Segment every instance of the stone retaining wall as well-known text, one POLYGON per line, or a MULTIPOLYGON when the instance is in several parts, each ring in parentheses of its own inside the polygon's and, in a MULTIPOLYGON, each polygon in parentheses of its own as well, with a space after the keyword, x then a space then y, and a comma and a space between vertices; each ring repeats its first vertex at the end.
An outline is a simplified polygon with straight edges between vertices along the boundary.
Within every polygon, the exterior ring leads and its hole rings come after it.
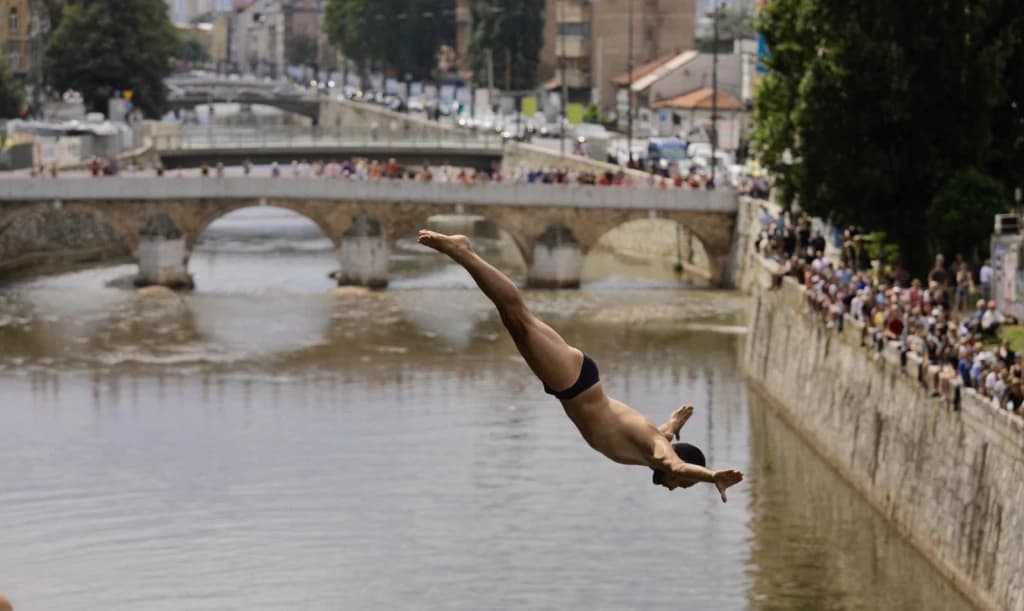
POLYGON ((1024 419, 998 409, 972 390, 939 383, 937 371, 910 354, 903 365, 895 346, 878 352, 862 340, 862 327, 848 323, 843 332, 826 329, 813 313, 806 311, 803 286, 787 278, 780 290, 768 290, 772 265, 750 251, 743 269, 752 297, 750 328, 744 366, 751 382, 768 396, 783 414, 817 450, 944 573, 982 608, 1024 611, 1024 419))

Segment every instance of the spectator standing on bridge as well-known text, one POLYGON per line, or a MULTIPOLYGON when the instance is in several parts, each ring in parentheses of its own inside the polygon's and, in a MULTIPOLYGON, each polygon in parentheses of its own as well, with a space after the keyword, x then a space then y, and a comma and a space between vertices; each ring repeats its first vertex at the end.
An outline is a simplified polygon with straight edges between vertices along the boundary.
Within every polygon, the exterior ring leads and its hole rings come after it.
POLYGON ((208 177, 209 175, 210 169, 208 164, 207 163, 203 163, 200 169, 200 173, 202 177, 208 177))
POLYGON ((252 163, 247 157, 243 162, 242 166, 243 168, 243 172, 244 176, 250 176, 252 168, 252 163))
POLYGON ((278 162, 274 161, 271 165, 271 177, 276 178, 280 177, 281 171, 278 162))
POLYGON ((216 178, 224 178, 225 174, 225 171, 223 162, 218 162, 216 166, 216 178))

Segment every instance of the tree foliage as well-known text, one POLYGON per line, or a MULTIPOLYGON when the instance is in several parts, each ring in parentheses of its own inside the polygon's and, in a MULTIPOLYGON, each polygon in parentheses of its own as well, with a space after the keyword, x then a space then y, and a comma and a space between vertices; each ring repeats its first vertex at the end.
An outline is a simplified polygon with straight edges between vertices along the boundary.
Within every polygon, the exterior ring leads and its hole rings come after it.
POLYGON ((13 76, 6 62, 0 61, 0 118, 6 119, 20 117, 25 104, 25 96, 24 89, 21 82, 13 76))
POLYGON ((1009 199, 1004 184, 974 168, 969 168, 957 174, 939 190, 927 212, 927 221, 931 237, 941 252, 959 252, 969 256, 975 253, 979 245, 984 246, 992 232, 994 216, 1007 211, 1009 199))
POLYGON ((176 56, 178 59, 187 64, 199 64, 209 62, 211 57, 207 48, 196 38, 192 36, 182 36, 181 41, 176 56))
POLYGON ((840 224, 857 224, 884 231, 897 242, 912 268, 923 269, 929 257, 928 234, 943 215, 927 214, 938 192, 968 168, 978 168, 1002 184, 1004 192, 1021 183, 1024 123, 1024 17, 1017 0, 773 0, 762 13, 760 27, 772 55, 766 62, 771 73, 762 81, 755 107, 755 142, 764 163, 775 172, 783 199, 840 224))
POLYGON ((474 81, 478 84, 486 83, 488 76, 488 53, 493 64, 494 83, 498 86, 504 86, 507 80, 513 90, 533 89, 537 84, 540 53, 543 45, 543 35, 545 15, 545 0, 475 0, 471 5, 473 27, 468 50, 470 68, 474 74, 474 81))
POLYGON ((169 60, 176 52, 180 41, 168 17, 165 0, 109 0, 105 2, 92 2, 88 0, 68 0, 65 4, 58 29, 53 33, 45 53, 44 68, 48 83, 58 91, 75 90, 81 93, 88 107, 94 111, 105 112, 107 100, 117 91, 132 90, 134 104, 148 115, 160 115, 166 105, 166 89, 163 81, 171 70, 169 60))
POLYGON ((289 40, 286 46, 286 60, 290 65, 303 66, 311 66, 317 63, 318 55, 318 43, 316 39, 306 34, 299 33, 292 36, 289 40))
POLYGON ((402 79, 407 74, 416 79, 425 79, 431 77, 436 67, 436 55, 442 44, 455 45, 454 13, 452 0, 327 0, 322 28, 331 42, 346 57, 365 67, 377 66, 402 79))

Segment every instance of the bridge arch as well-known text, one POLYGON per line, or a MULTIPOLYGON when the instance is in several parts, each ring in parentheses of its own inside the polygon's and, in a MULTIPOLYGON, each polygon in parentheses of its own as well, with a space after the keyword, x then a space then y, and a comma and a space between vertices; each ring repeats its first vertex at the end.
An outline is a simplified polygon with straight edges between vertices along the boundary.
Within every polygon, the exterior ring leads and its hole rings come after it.
POLYGON ((660 263, 666 269, 674 269, 675 273, 698 277, 703 281, 711 281, 714 271, 704 243, 696 233, 678 221, 662 217, 631 219, 608 230, 591 245, 584 261, 584 274, 588 274, 587 265, 594 263, 595 255, 603 251, 639 261, 660 263))
POLYGON ((308 206, 300 200, 276 200, 271 203, 258 200, 236 200, 228 202, 218 202, 214 204, 208 204, 194 216, 188 227, 181 228, 185 235, 188 248, 193 249, 201 236, 213 223, 235 212, 246 209, 253 208, 261 209, 272 208, 287 210, 307 219, 317 226, 321 231, 333 244, 335 248, 339 247, 345 228, 340 227, 316 208, 308 206))

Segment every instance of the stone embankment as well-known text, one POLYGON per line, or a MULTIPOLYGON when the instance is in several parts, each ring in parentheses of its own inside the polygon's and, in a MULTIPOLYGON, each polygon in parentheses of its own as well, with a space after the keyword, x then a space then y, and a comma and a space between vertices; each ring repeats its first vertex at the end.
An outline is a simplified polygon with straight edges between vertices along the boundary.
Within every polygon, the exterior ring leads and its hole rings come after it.
MULTIPOLYGON (((773 267, 750 249, 737 273, 738 284, 752 294, 750 329, 744 364, 749 380, 775 404, 782 414, 817 450, 947 576, 981 608, 1024 611, 1024 419, 998 409, 969 388, 940 387, 936 369, 909 354, 904 360, 894 348, 877 353, 863 342, 862 327, 849 321, 842 332, 827 329, 805 306, 804 288, 788 277, 779 290, 768 290, 773 267)), ((756 213, 740 213, 741 243, 750 244, 748 227, 756 225, 756 213)))

